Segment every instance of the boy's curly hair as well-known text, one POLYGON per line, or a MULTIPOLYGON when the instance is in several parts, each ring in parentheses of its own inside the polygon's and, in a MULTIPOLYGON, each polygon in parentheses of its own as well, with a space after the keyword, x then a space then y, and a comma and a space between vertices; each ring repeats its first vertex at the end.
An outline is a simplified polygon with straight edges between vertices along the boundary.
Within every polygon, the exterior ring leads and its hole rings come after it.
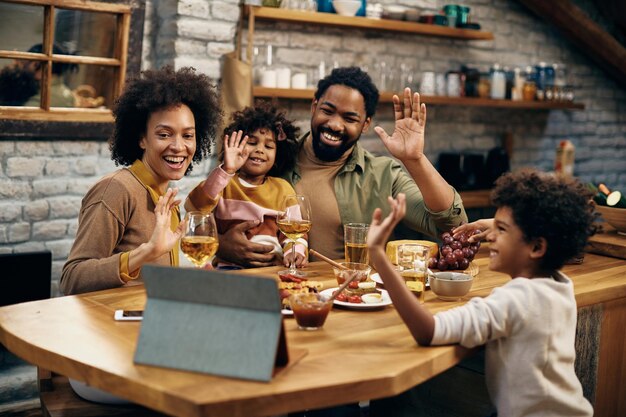
MULTIPOLYGON (((232 116, 232 122, 224 130, 224 135, 229 136, 234 132, 241 130, 246 134, 249 135, 260 129, 267 129, 272 132, 276 141, 276 156, 274 165, 267 174, 269 176, 280 177, 295 166, 298 146, 297 141, 300 130, 291 120, 287 119, 284 111, 280 110, 269 102, 258 99, 253 107, 247 107, 240 111, 235 112, 232 116), (286 137, 284 140, 278 140, 281 127, 286 137)), ((223 147, 219 156, 219 160, 223 161, 223 147)))
POLYGON ((585 186, 575 179, 542 172, 532 169, 524 169, 517 172, 504 174, 496 181, 492 196, 492 201, 496 207, 509 207, 512 211, 514 221, 521 230, 526 242, 542 237, 547 240, 547 250, 541 262, 541 267, 550 270, 560 269, 567 260, 581 253, 589 237, 595 233, 596 228, 593 224, 595 217, 591 193, 585 186))
POLYGON ((317 89, 315 93, 315 99, 319 100, 329 87, 333 85, 343 85, 358 90, 364 98, 366 115, 368 117, 372 117, 375 113, 379 98, 379 92, 369 75, 358 67, 343 67, 333 69, 330 75, 322 79, 318 82, 317 89))
MULTIPOLYGON (((176 71, 169 67, 158 70, 150 70, 142 72, 141 76, 130 81, 116 102, 113 110, 115 125, 113 134, 109 141, 112 158, 116 165, 127 166, 142 158, 144 152, 139 145, 140 139, 145 134, 149 117, 154 112, 184 104, 188 106, 194 115, 196 132, 196 151, 191 162, 199 162, 211 152, 211 146, 221 121, 222 113, 216 89, 208 76, 196 73, 194 68, 186 67, 176 71)), ((190 164, 187 174, 193 168, 190 164)))

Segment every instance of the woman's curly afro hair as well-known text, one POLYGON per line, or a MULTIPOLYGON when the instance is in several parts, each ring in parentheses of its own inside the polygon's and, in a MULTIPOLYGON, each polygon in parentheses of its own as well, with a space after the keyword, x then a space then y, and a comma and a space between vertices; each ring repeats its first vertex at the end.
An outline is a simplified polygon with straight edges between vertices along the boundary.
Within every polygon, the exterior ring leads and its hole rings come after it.
MULTIPOLYGON (((222 113, 216 89, 207 75, 197 73, 190 67, 182 68, 176 71, 169 67, 158 70, 150 70, 142 72, 141 76, 129 82, 122 94, 116 101, 113 111, 115 122, 114 131, 109 143, 113 161, 118 165, 127 166, 142 158, 143 152, 139 145, 140 140, 145 134, 149 117, 153 112, 184 104, 188 106, 194 115, 196 131, 196 151, 191 162, 199 162, 211 152, 211 146, 221 121, 222 113)), ((188 173, 192 168, 190 164, 188 173)))
MULTIPOLYGON (((295 166, 298 146, 297 141, 300 129, 294 125, 292 121, 286 118, 285 112, 280 110, 267 101, 257 100, 254 107, 248 107, 233 114, 231 124, 224 129, 224 135, 229 136, 234 132, 241 130, 249 136, 259 129, 267 129, 272 132, 276 141, 276 156, 274 165, 267 174, 269 176, 279 177, 290 170, 295 166), (281 128, 286 137, 284 140, 278 140, 281 128)), ((220 152, 220 160, 223 160, 223 152, 220 152)))
POLYGON ((596 228, 593 223, 595 216, 591 193, 585 186, 575 179, 530 169, 524 169, 517 172, 505 174, 496 181, 492 196, 495 207, 510 207, 515 222, 522 232, 526 243, 541 237, 547 240, 547 249, 542 261, 541 267, 550 270, 560 269, 567 260, 581 253, 589 237, 595 233, 596 228))

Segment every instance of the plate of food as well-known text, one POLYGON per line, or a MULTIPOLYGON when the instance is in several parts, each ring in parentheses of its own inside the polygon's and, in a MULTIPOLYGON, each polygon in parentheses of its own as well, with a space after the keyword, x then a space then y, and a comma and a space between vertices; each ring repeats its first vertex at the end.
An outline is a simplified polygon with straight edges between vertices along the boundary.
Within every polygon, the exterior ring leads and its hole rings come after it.
MULTIPOLYGON (((374 291, 368 289, 364 292, 353 289, 346 288, 343 294, 340 294, 334 301, 334 305, 357 310, 368 310, 381 308, 393 304, 386 290, 379 290, 374 287, 374 291)), ((331 296, 338 288, 338 287, 327 289, 322 291, 321 294, 331 296)), ((362 285, 366 283, 358 283, 362 285)))
POLYGON ((290 307, 289 302, 289 297, 295 293, 312 293, 319 292, 323 287, 323 283, 319 281, 306 281, 296 282, 289 280, 291 281, 282 281, 278 283, 279 295, 281 300, 282 308, 281 312, 283 316, 290 316, 294 314, 290 307))

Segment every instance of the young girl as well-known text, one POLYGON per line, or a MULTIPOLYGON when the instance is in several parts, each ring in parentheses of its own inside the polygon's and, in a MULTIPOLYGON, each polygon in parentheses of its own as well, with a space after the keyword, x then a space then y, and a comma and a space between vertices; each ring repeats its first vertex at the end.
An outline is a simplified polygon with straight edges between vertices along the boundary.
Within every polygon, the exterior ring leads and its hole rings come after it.
MULTIPOLYGON (((260 102, 254 107, 249 107, 233 115, 233 121, 224 131, 225 135, 223 151, 219 159, 224 162, 209 174, 206 180, 196 187, 189 195, 185 204, 187 210, 215 211, 215 215, 218 231, 221 235, 233 227, 245 227, 246 238, 252 242, 266 245, 271 248, 271 256, 275 265, 283 261, 286 266, 294 253, 291 249, 283 255, 282 245, 286 240, 285 236, 278 230, 276 218, 284 197, 296 193, 288 182, 277 177, 294 166, 297 146, 296 141, 299 129, 285 118, 285 114, 268 103, 260 102), (255 222, 252 228, 242 224, 251 221, 255 222), (242 139, 243 131, 247 134, 242 139)), ((306 239, 299 239, 295 247, 295 266, 304 266, 308 262, 305 255, 307 244, 306 239)), ((240 268, 223 260, 218 260, 218 268, 240 268)))
POLYGON ((383 280, 396 308, 418 343, 422 345, 459 343, 468 348, 486 343, 486 384, 492 399, 500 416, 592 416, 592 406, 583 396, 581 385, 574 371, 577 310, 572 283, 568 277, 558 270, 566 260, 581 252, 588 238, 593 232, 593 208, 589 194, 579 182, 529 170, 502 176, 496 183, 492 200, 498 208, 487 238, 490 243, 490 269, 510 275, 513 279, 484 298, 474 297, 466 305, 433 315, 414 298, 385 255, 384 245, 394 227, 403 217, 406 209, 404 195, 389 201, 393 212, 384 220, 378 208, 374 214, 367 239, 371 259, 383 280))

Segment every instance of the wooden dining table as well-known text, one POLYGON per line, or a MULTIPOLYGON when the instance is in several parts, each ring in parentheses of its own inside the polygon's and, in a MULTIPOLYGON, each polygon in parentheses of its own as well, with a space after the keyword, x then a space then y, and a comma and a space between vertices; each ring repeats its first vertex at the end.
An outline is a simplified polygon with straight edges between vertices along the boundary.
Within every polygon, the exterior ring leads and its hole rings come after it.
MULTIPOLYGON (((301 331, 292 318, 284 318, 288 348, 308 351, 305 356, 278 372, 269 383, 243 380, 136 364, 133 360, 141 322, 119 322, 112 319, 116 309, 142 309, 146 301, 144 285, 133 286, 20 304, 0 308, 0 342, 12 352, 29 362, 164 413, 179 416, 268 416, 299 410, 324 407, 396 395, 433 377, 456 365, 473 351, 456 345, 432 347, 418 346, 392 305, 372 310, 334 308, 320 331, 301 331)), ((600 336, 595 394, 596 415, 625 415, 626 369, 626 348, 622 327, 626 317, 626 261, 587 253, 582 264, 565 266, 562 270, 572 278, 579 309, 592 308, 600 336)), ((424 306, 433 313, 463 304, 473 296, 484 297, 510 277, 489 270, 487 257, 484 250, 474 261, 479 270, 469 295, 456 302, 439 301, 431 291, 427 291, 424 306)), ((305 269, 309 280, 321 280, 326 288, 337 286, 330 266, 322 262, 312 262, 305 269)), ((277 276, 278 267, 238 271, 245 274, 277 276)))

